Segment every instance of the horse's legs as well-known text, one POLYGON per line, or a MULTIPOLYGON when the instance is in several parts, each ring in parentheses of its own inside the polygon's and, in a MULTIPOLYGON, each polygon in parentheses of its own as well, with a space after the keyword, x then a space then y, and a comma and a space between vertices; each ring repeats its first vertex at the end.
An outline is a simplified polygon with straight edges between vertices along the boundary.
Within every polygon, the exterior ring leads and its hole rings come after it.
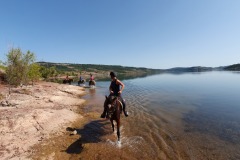
POLYGON ((114 124, 112 119, 110 119, 112 125, 113 133, 114 131, 114 124))
POLYGON ((117 122, 117 131, 118 141, 120 141, 120 119, 118 119, 117 122))

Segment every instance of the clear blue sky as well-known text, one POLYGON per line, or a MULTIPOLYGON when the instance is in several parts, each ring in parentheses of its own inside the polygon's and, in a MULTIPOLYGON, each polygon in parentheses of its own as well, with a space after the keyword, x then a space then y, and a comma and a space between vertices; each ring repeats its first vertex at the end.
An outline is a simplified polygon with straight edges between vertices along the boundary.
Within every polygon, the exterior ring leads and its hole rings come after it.
POLYGON ((212 67, 240 63, 240 0, 67 0, 0 0, 0 59, 5 61, 5 56, 10 47, 19 47, 24 51, 29 50, 35 53, 38 61, 42 61, 88 64, 105 64, 154 68, 163 68, 197 66, 208 66, 212 67))

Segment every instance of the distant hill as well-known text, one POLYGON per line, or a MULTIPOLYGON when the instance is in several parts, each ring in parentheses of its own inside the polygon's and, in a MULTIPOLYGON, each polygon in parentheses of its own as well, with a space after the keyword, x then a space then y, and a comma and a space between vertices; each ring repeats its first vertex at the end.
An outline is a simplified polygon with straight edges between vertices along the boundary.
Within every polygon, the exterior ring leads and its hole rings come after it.
POLYGON ((211 67, 205 67, 199 66, 196 66, 192 67, 177 67, 169 69, 164 70, 167 72, 200 72, 211 71, 214 69, 211 67))
POLYGON ((137 71, 154 72, 158 72, 163 70, 157 69, 152 69, 141 67, 128 67, 117 65, 113 65, 89 64, 79 64, 65 63, 61 63, 43 62, 36 62, 39 64, 43 66, 47 66, 50 67, 55 66, 57 70, 68 71, 86 71, 90 72, 101 71, 110 71, 114 70, 116 72, 121 73, 125 73, 131 71, 137 71))
POLYGON ((204 67, 200 66, 188 67, 177 67, 169 69, 166 69, 165 72, 179 73, 188 72, 199 72, 214 71, 240 71, 240 64, 236 64, 227 66, 211 67, 204 67))
POLYGON ((66 63, 62 63, 42 62, 37 62, 39 65, 47 67, 55 67, 57 71, 64 73, 62 74, 70 73, 74 73, 75 75, 80 73, 83 74, 89 74, 91 73, 99 76, 102 75, 109 76, 109 72, 112 71, 116 72, 118 75, 122 75, 133 76, 133 77, 138 76, 148 75, 155 74, 163 72, 163 70, 159 69, 152 69, 141 67, 128 67, 117 65, 104 65, 98 64, 100 65, 94 64, 78 64, 66 63))
POLYGON ((121 75, 134 75, 136 74, 141 75, 145 75, 163 73, 177 73, 192 72, 196 72, 217 71, 227 70, 236 71, 240 71, 240 64, 236 64, 227 66, 213 67, 196 66, 190 67, 178 67, 167 69, 155 69, 140 67, 129 67, 117 65, 104 65, 98 64, 100 65, 94 64, 82 64, 62 63, 42 62, 36 62, 42 66, 48 67, 52 67, 54 66, 58 71, 65 72, 71 72, 80 73, 84 72, 91 73, 106 74, 110 72, 110 71, 114 71, 121 75))
POLYGON ((228 66, 224 68, 224 70, 235 71, 240 71, 240 64, 234 64, 229 66, 228 66))

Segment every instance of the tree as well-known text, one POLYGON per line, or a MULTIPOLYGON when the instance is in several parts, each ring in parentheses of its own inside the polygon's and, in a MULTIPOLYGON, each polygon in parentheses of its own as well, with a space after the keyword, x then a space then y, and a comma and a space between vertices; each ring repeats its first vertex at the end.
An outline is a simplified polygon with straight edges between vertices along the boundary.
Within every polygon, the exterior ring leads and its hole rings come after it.
POLYGON ((3 81, 7 80, 5 79, 6 75, 5 71, 6 69, 6 68, 3 62, 0 60, 0 82, 3 81))
POLYGON ((40 70, 41 75, 44 79, 48 79, 50 77, 55 77, 57 74, 56 68, 54 67, 46 68, 48 67, 42 66, 41 65, 40 70))
POLYGON ((40 65, 36 64, 38 63, 34 63, 29 66, 28 75, 28 77, 31 81, 33 86, 33 82, 39 80, 39 79, 41 76, 40 69, 40 65))
POLYGON ((10 86, 12 85, 17 86, 21 84, 28 84, 29 80, 30 81, 28 73, 30 68, 31 64, 33 64, 35 60, 35 54, 29 51, 25 54, 22 52, 20 48, 13 48, 11 49, 10 49, 7 55, 7 59, 6 66, 7 66, 6 71, 6 75, 7 81, 9 85, 9 95, 10 93, 10 86))
POLYGON ((21 83, 23 75, 22 74, 23 67, 22 62, 22 53, 20 49, 19 48, 15 49, 12 48, 8 53, 7 56, 7 60, 6 65, 7 63, 6 75, 7 81, 9 85, 19 85, 21 83))
MULTIPOLYGON (((34 65, 35 57, 34 53, 32 53, 28 50, 26 54, 23 54, 22 59, 22 66, 23 64, 22 74, 23 78, 22 76, 22 83, 26 84, 30 83, 28 82, 32 80, 33 79, 30 79, 28 71, 29 72, 30 70, 33 63, 34 65)), ((30 74, 32 75, 36 74, 35 75, 39 73, 32 73, 30 74)), ((37 70, 34 71, 38 72, 37 70)), ((32 69, 31 73, 32 71, 33 71, 32 69)))

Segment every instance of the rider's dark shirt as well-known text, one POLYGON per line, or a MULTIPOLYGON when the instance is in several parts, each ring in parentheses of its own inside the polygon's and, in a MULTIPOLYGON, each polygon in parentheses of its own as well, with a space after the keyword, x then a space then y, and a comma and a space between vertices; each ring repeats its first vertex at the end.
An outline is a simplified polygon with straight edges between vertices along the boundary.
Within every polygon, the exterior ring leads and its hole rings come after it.
POLYGON ((110 86, 112 90, 114 93, 113 94, 114 96, 118 96, 118 92, 120 91, 120 86, 121 85, 117 84, 117 79, 111 82, 111 86, 110 86))

